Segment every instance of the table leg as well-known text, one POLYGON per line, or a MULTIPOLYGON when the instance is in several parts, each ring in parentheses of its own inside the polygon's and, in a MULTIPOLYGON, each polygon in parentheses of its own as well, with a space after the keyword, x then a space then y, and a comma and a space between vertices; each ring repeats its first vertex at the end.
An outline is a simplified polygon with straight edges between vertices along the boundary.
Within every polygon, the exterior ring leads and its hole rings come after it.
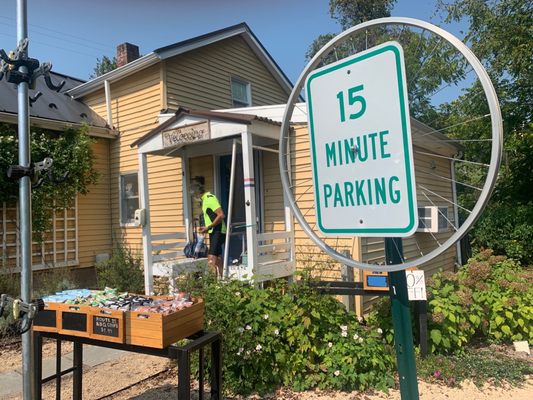
POLYGON ((83 362, 83 344, 75 341, 74 343, 73 360, 73 369, 74 367, 73 376, 73 400, 82 400, 82 380, 83 372, 82 368, 83 362))
POLYGON ((56 393, 56 400, 60 400, 61 398, 61 381, 62 377, 61 372, 62 374, 61 365, 61 339, 56 339, 56 393))
POLYGON ((200 347, 199 352, 199 400, 204 400, 204 349, 200 347))
POLYGON ((36 400, 42 400, 42 345, 43 341, 40 332, 34 332, 34 349, 33 347, 34 355, 34 383, 35 387, 34 393, 36 397, 36 400))
POLYGON ((222 342, 220 335, 217 340, 213 341, 211 347, 212 366, 211 371, 211 400, 222 400, 222 352, 221 354, 222 342))
POLYGON ((178 364, 178 400, 190 400, 190 355, 188 351, 179 349, 178 352, 178 358, 177 356, 178 364))

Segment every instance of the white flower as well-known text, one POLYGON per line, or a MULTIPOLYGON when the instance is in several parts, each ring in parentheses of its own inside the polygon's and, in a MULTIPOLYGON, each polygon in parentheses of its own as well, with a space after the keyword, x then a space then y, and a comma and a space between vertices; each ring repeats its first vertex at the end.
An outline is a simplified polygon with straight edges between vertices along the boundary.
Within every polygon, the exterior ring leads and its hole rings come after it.
POLYGON ((384 331, 380 328, 377 328, 378 335, 379 333, 381 335, 383 332, 384 331))
POLYGON ((349 326, 343 325, 340 326, 342 332, 343 332, 347 331, 348 327, 349 326))
POLYGON ((363 317, 359 316, 358 315, 357 319, 359 323, 362 323, 363 321, 363 317))
POLYGON ((250 351, 248 349, 246 352, 246 355, 250 355, 250 351))
POLYGON ((240 349, 239 347, 239 351, 235 354, 240 355, 241 355, 241 354, 244 350, 245 349, 241 347, 240 349))
POLYGON ((259 344, 258 344, 255 349, 257 350, 255 351, 260 351, 262 348, 263 347, 259 344))
POLYGON ((236 297, 237 296, 240 296, 242 294, 239 292, 235 292, 236 297))
POLYGON ((247 330, 251 330, 252 329, 250 325, 246 325, 245 328, 247 330))
POLYGON ((328 342, 328 346, 330 349, 333 345, 333 343, 332 342, 328 342))
POLYGON ((239 333, 243 333, 244 332, 244 328, 240 327, 237 329, 239 333))
POLYGON ((361 344, 364 340, 362 337, 359 337, 358 340, 361 344))
POLYGON ((338 370, 337 369, 334 373, 335 376, 339 376, 340 375, 340 371, 338 370))
POLYGON ((348 332, 346 331, 342 331, 341 334, 342 337, 347 337, 348 336, 348 332))
POLYGON ((356 334, 354 334, 353 337, 354 340, 358 340, 359 338, 360 337, 356 334))
POLYGON ((269 315, 267 314, 266 314, 262 317, 266 320, 270 319, 269 318, 269 315))
POLYGON ((280 330, 276 329, 275 328, 274 333, 276 336, 279 335, 279 331, 280 330))

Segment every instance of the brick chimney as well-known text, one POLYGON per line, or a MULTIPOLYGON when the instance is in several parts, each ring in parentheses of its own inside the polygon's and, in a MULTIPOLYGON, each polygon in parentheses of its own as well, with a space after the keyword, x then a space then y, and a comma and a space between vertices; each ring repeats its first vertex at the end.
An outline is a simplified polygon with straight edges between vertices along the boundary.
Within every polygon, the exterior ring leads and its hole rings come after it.
POLYGON ((139 58, 139 47, 130 43, 124 42, 126 43, 121 44, 117 46, 117 57, 116 55, 117 63, 117 67, 120 67, 126 64, 139 58))

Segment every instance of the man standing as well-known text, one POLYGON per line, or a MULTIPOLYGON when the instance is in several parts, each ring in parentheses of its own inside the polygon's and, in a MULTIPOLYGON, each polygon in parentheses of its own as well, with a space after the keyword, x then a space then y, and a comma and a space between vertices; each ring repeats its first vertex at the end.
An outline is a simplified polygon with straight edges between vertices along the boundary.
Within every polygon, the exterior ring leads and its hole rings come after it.
POLYGON ((215 195, 205 190, 204 185, 198 182, 195 188, 195 192, 201 194, 201 202, 205 225, 199 228, 200 233, 209 233, 208 264, 211 270, 215 271, 219 277, 222 277, 223 271, 222 245, 224 244, 226 231, 226 225, 224 220, 225 215, 219 202, 215 195))

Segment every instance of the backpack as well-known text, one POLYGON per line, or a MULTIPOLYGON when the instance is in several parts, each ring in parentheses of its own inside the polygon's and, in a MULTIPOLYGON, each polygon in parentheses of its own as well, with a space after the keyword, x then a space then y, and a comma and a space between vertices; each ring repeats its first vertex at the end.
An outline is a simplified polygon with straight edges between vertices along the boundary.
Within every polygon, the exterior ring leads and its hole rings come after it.
POLYGON ((199 240, 197 233, 197 228, 195 221, 193 224, 193 240, 188 242, 185 246, 183 252, 186 258, 203 258, 207 257, 208 252, 208 248, 203 239, 199 240))

